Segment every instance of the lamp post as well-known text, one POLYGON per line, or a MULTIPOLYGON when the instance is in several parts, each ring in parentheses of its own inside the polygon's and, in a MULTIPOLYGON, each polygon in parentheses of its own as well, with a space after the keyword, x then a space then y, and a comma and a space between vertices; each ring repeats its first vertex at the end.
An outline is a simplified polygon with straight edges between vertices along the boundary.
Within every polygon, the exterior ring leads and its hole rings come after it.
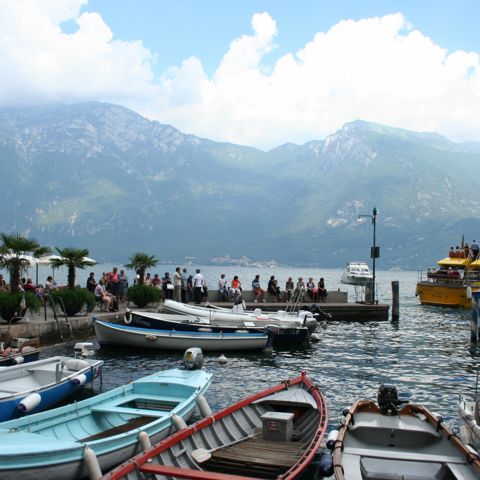
POLYGON ((373 233, 373 245, 371 248, 371 253, 370 257, 372 258, 372 275, 373 279, 372 296, 372 303, 375 303, 375 283, 376 279, 375 262, 376 258, 379 258, 380 249, 376 244, 376 223, 377 209, 374 207, 371 215, 358 215, 358 219, 367 217, 372 219, 373 233))

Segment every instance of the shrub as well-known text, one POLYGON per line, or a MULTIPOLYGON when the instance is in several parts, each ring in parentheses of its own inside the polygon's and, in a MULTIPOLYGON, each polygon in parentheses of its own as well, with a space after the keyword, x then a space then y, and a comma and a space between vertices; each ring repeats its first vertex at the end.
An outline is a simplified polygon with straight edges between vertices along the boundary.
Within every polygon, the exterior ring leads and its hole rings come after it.
POLYGON ((156 303, 160 301, 161 297, 161 291, 157 288, 153 286, 139 285, 134 285, 136 286, 129 287, 127 291, 127 297, 128 301, 132 301, 137 307, 142 308, 146 306, 150 303, 156 303))
POLYGON ((80 312, 85 305, 87 311, 92 311, 95 305, 95 299, 93 293, 84 288, 77 287, 73 289, 62 289, 53 291, 51 295, 54 301, 58 302, 61 306, 61 301, 56 299, 62 299, 65 307, 66 315, 74 315, 80 312))
MULTIPOLYGON (((21 316, 21 311, 20 304, 24 293, 0 293, 0 316, 5 320, 9 321, 12 317, 21 316)), ((40 300, 31 292, 26 292, 25 295, 26 305, 29 310, 33 312, 33 311, 38 312, 41 304, 40 300)))

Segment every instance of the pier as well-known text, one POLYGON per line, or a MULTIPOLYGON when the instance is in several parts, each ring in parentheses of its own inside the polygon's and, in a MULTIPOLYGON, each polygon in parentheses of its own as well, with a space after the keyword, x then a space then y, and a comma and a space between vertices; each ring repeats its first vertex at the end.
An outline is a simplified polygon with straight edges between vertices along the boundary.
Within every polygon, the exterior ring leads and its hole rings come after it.
MULTIPOLYGON (((48 307, 46 317, 43 306, 37 314, 28 312, 24 318, 15 323, 9 324, 4 321, 0 324, 0 335, 2 339, 19 337, 23 338, 34 337, 39 337, 43 343, 56 343, 72 339, 84 339, 95 336, 91 321, 93 316, 109 321, 121 320, 127 308, 134 310, 154 311, 161 310, 162 302, 158 305, 151 305, 143 309, 138 308, 132 304, 121 304, 118 312, 114 313, 102 312, 96 306, 92 312, 83 312, 74 316, 66 317, 57 313, 56 320, 48 307)), ((326 303, 315 303, 319 310, 319 321, 350 322, 385 321, 389 320, 389 312, 390 306, 386 304, 371 304, 348 302, 346 292, 334 292, 329 292, 326 303)), ((265 312, 274 312, 278 310, 286 310, 289 304, 283 301, 275 302, 267 295, 265 302, 257 303, 253 302, 252 292, 248 291, 243 293, 247 310, 254 310, 258 308, 265 312)), ((232 302, 220 302, 218 291, 209 291, 208 303, 217 306, 225 307, 232 306, 232 302)), ((307 299, 297 305, 300 309, 309 310, 314 302, 307 299)))

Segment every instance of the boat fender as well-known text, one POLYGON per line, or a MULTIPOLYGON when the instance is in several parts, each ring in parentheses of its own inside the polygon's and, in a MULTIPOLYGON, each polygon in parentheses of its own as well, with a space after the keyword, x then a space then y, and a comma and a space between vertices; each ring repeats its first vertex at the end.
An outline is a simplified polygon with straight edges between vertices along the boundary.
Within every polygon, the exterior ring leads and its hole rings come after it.
POLYGON ((89 480, 98 480, 102 477, 102 473, 100 467, 97 457, 94 451, 90 447, 86 446, 84 450, 83 457, 88 473, 89 480))
POLYGON ((151 447, 151 442, 148 433, 144 431, 140 431, 138 435, 138 441, 142 450, 142 451, 146 450, 151 447))
POLYGON ((154 335, 149 334, 145 336, 146 339, 150 341, 154 341, 157 340, 157 337, 154 335))
POLYGON ((254 314, 254 315, 258 316, 261 315, 261 309, 259 308, 255 308, 253 312, 254 314))
POLYGON ((199 395, 197 398, 196 402, 199 410, 203 417, 208 417, 212 415, 212 412, 210 407, 206 399, 203 395, 199 395))
POLYGON ((444 420, 442 416, 440 415, 439 414, 436 418, 437 422, 436 432, 440 431, 441 426, 444 420))
POLYGON ((415 296, 417 297, 419 295, 419 291, 418 284, 415 289, 415 296))
POLYGON ((470 286, 466 288, 466 298, 469 300, 473 299, 472 298, 472 290, 470 286))
POLYGON ((74 385, 81 386, 85 384, 87 380, 86 374, 82 373, 72 378, 72 382, 74 385))
POLYGON ((179 416, 175 414, 173 415, 172 416, 172 423, 176 430, 179 431, 184 429, 187 428, 187 425, 185 421, 179 416))
POLYGON ((321 477, 328 477, 332 476, 334 472, 333 467, 333 460, 332 455, 328 452, 323 452, 320 457, 318 464, 318 473, 319 473, 321 477))
POLYGON ((26 397, 19 403, 17 407, 20 412, 24 413, 32 411, 35 408, 41 403, 41 395, 37 393, 32 393, 26 397))
POLYGON ((328 435, 326 443, 326 447, 330 450, 333 450, 335 446, 335 444, 339 434, 339 431, 337 430, 331 430, 328 435))
POLYGON ((221 354, 218 358, 217 360, 219 364, 227 364, 228 362, 228 361, 227 357, 223 354, 221 354))
POLYGON ((311 341, 317 342, 321 340, 321 338, 319 334, 317 333, 312 333, 310 337, 311 341))
POLYGON ((124 316, 124 323, 128 325, 132 323, 132 315, 131 311, 127 308, 125 313, 124 316))
POLYGON ((84 360, 80 359, 69 359, 65 361, 65 367, 69 370, 73 371, 77 371, 81 370, 90 366, 90 363, 84 360))
POLYGON ((24 363, 24 357, 22 356, 18 356, 13 359, 13 361, 18 365, 24 363))

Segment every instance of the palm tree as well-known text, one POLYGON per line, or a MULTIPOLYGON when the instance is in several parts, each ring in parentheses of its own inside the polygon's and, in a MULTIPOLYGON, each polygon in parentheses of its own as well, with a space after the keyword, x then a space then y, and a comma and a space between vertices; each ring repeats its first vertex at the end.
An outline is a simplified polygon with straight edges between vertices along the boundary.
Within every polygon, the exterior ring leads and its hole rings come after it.
POLYGON ((50 260, 52 268, 56 269, 65 266, 68 268, 68 279, 67 281, 69 289, 75 289, 75 284, 76 268, 84 269, 87 266, 95 265, 95 262, 86 258, 89 254, 88 249, 79 249, 71 247, 67 247, 62 249, 55 247, 60 257, 61 258, 54 258, 50 260))
POLYGON ((27 255, 37 258, 49 254, 50 250, 48 247, 42 246, 34 239, 29 239, 18 233, 12 234, 6 234, 2 233, 1 238, 2 242, 0 246, 0 268, 4 268, 8 270, 10 274, 10 285, 11 293, 16 293, 19 291, 20 277, 22 272, 30 266, 30 261, 27 255))
POLYGON ((144 281, 145 273, 147 269, 156 266, 158 262, 154 255, 150 256, 143 252, 137 252, 131 257, 129 257, 130 262, 124 266, 129 269, 134 270, 139 275, 138 280, 138 285, 143 285, 144 281))

